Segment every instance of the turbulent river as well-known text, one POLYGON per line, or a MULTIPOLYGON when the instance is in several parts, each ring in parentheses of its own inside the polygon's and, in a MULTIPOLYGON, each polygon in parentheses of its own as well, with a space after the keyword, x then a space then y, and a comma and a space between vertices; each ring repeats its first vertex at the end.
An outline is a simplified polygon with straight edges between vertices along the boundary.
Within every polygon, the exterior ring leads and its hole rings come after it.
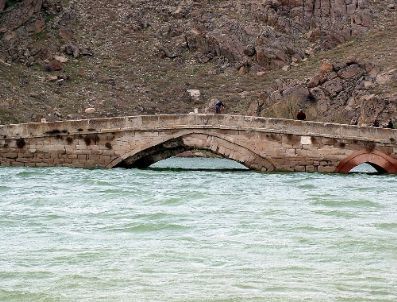
POLYGON ((0 301, 281 301, 397 301, 397 176, 360 174, 338 175, 287 173, 265 174, 241 170, 230 170, 238 166, 225 160, 213 159, 184 159, 178 158, 162 162, 151 170, 91 170, 56 168, 0 168, 0 301), (224 171, 211 171, 206 168, 228 168, 224 171), (202 169, 187 171, 178 168, 194 167, 202 169))

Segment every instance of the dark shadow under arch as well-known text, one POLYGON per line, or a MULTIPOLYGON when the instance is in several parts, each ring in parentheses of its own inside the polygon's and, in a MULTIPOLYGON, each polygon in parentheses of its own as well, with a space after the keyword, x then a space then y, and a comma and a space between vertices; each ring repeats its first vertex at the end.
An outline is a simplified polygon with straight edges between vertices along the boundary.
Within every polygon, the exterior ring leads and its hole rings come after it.
POLYGON ((133 168, 147 168, 151 165, 157 162, 176 155, 185 151, 194 150, 205 150, 240 163, 251 170, 264 171, 274 171, 275 167, 272 162, 249 149, 220 137, 211 135, 194 133, 170 139, 152 146, 139 150, 135 150, 125 154, 108 166, 110 168, 114 167, 133 168))
POLYGON ((335 172, 340 173, 348 173, 355 167, 365 163, 370 164, 374 168, 375 168, 378 173, 382 173, 397 174, 397 160, 393 158, 382 152, 376 150, 369 152, 365 150, 355 152, 351 155, 345 159, 341 161, 337 167, 335 172))

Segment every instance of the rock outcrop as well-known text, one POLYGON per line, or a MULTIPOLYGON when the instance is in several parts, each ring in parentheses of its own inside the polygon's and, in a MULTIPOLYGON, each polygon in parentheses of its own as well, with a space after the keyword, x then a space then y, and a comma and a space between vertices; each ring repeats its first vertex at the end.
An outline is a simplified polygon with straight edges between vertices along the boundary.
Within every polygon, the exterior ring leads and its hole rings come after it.
POLYGON ((59 20, 52 20, 57 16, 63 12, 63 7, 60 0, 22 0, 15 3, 13 7, 7 8, 0 16, 0 57, 3 57, 6 61, 23 63, 29 66, 33 64, 42 62, 57 53, 59 46, 56 37, 52 36, 52 32, 47 31, 51 19, 53 23, 50 25, 55 29, 60 28, 59 20), (46 39, 51 39, 51 43, 45 43, 46 39))
POLYGON ((85 108, 96 108, 93 117, 165 113, 186 113, 198 108, 204 109, 212 98, 217 97, 227 104, 226 113, 246 114, 247 105, 252 101, 249 114, 293 117, 298 107, 303 107, 312 119, 369 124, 375 116, 382 120, 393 113, 396 87, 393 83, 395 63, 396 46, 395 0, 380 1, 364 0, 246 0, 224 1, 196 0, 139 0, 129 1, 107 0, 0 0, 0 72, 3 76, 0 82, 0 123, 39 120, 42 115, 49 121, 70 117, 77 118, 85 117, 85 108), (276 79, 288 76, 302 78, 311 74, 319 56, 344 59, 356 52, 361 52, 364 59, 383 65, 384 72, 370 70, 369 64, 360 62, 324 63, 319 73, 306 81, 281 81, 276 79), (336 45, 355 37, 353 41, 332 50, 336 45), (274 82, 273 89, 267 89, 274 82))
POLYGON ((276 81, 275 86, 272 90, 266 92, 266 98, 260 102, 255 101, 250 106, 251 114, 276 115, 294 119, 299 108, 304 108, 309 115, 309 119, 372 126, 376 119, 385 125, 392 116, 393 112, 397 112, 397 95, 375 95, 376 88, 382 90, 382 86, 388 85, 397 79, 397 70, 391 70, 387 72, 381 72, 370 63, 360 62, 353 58, 343 62, 334 64, 325 60, 320 67, 319 72, 304 82, 286 81, 276 81))
POLYGON ((222 58, 221 64, 228 63, 235 66, 239 69, 243 66, 254 67, 254 71, 278 68, 301 60, 315 49, 329 49, 366 31, 370 28, 373 22, 370 7, 367 0, 269 0, 263 1, 251 0, 222 2, 218 11, 211 10, 205 1, 189 1, 182 1, 174 10, 170 7, 172 19, 168 20, 167 25, 159 29, 159 44, 163 50, 168 48, 167 53, 174 54, 163 56, 172 59, 179 56, 183 50, 183 45, 189 52, 196 52, 198 61, 204 63, 217 58, 222 58), (228 14, 227 11, 234 11, 235 15, 228 14))

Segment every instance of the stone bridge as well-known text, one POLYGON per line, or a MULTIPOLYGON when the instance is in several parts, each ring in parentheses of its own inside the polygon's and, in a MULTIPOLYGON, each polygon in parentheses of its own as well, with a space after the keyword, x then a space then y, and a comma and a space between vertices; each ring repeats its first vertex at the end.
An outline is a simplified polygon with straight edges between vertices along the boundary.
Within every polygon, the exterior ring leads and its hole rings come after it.
POLYGON ((389 173, 397 173, 397 130, 377 128, 363 128, 347 125, 231 115, 215 115, 192 114, 188 115, 168 115, 136 116, 69 121, 49 123, 32 123, 0 126, 0 166, 34 166, 38 167, 57 166, 92 168, 112 168, 117 167, 134 168, 145 168, 156 162, 188 150, 208 150, 223 157, 234 160, 253 170, 262 171, 332 172, 347 173, 354 167, 363 163, 369 163, 380 172, 389 173))

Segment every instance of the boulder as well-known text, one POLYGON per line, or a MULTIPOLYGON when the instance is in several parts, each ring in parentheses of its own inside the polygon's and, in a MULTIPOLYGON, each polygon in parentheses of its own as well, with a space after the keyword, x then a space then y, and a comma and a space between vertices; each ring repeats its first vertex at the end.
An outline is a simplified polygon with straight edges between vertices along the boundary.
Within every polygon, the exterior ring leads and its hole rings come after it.
POLYGON ((338 76, 344 79, 349 79, 361 77, 365 72, 366 71, 357 64, 352 64, 338 71, 338 76))
POLYGON ((58 80, 58 76, 48 76, 47 79, 47 81, 52 82, 56 82, 58 80))
POLYGON ((330 61, 326 60, 323 60, 321 65, 320 68, 320 72, 324 74, 327 73, 329 73, 333 71, 333 65, 330 61))
POLYGON ((380 85, 384 85, 389 83, 393 81, 397 81, 397 69, 392 69, 387 72, 381 73, 376 76, 376 82, 380 85))
POLYGON ((326 75, 322 73, 318 73, 320 74, 317 74, 308 81, 307 86, 309 88, 313 88, 323 84, 327 79, 326 75))
POLYGON ((65 63, 69 61, 68 60, 66 57, 62 56, 56 56, 58 55, 54 56, 54 60, 55 60, 61 63, 65 63))
POLYGON ((308 88, 302 85, 294 85, 296 86, 292 86, 285 89, 282 94, 283 98, 297 103, 302 104, 308 100, 310 95, 308 88))
POLYGON ((95 113, 96 109, 92 107, 88 107, 90 108, 87 108, 83 111, 87 114, 91 114, 95 113))
POLYGON ((50 61, 44 65, 44 67, 45 71, 50 72, 56 71, 60 71, 64 68, 63 67, 62 63, 56 60, 52 60, 50 61))
POLYGON ((205 107, 204 112, 207 113, 215 113, 215 105, 217 101, 217 99, 216 98, 212 98, 209 102, 207 106, 205 107))
POLYGON ((61 47, 62 52, 63 52, 68 55, 73 56, 75 58, 79 57, 80 53, 80 50, 78 46, 72 43, 70 43, 61 47))
POLYGON ((328 98, 323 90, 319 87, 314 87, 316 88, 310 89, 310 94, 315 101, 324 100, 328 99, 328 98))
POLYGON ((373 94, 369 95, 365 95, 361 97, 359 101, 361 105, 360 115, 358 120, 358 124, 362 126, 365 125, 372 125, 377 118, 380 113, 383 109, 383 108, 380 104, 379 100, 377 96, 373 94))
POLYGON ((189 94, 191 98, 192 99, 196 101, 198 101, 200 98, 201 94, 200 90, 196 89, 188 89, 187 91, 189 94))
POLYGON ((248 45, 244 50, 244 54, 250 57, 254 56, 256 53, 255 47, 252 45, 248 45))
POLYGON ((337 94, 343 90, 343 86, 342 81, 340 78, 335 78, 335 79, 325 82, 322 86, 323 89, 332 97, 336 96, 337 94))

